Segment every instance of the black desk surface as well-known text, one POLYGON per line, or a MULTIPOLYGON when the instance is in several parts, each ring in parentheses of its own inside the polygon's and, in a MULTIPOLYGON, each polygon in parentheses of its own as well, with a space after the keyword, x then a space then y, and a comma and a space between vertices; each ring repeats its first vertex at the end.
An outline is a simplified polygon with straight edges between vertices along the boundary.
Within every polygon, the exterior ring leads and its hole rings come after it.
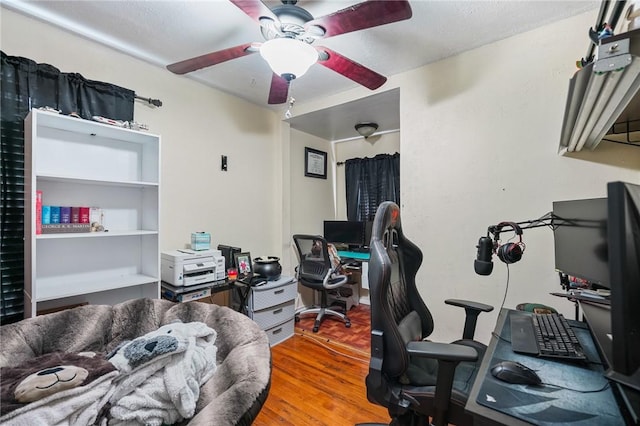
POLYGON ((574 330, 587 356, 593 362, 585 363, 576 363, 539 358, 512 352, 510 342, 510 315, 530 315, 523 312, 503 309, 499 315, 495 330, 467 402, 466 409, 473 414, 477 425, 493 425, 497 424, 518 425, 534 424, 539 425, 573 425, 625 425, 612 390, 603 374, 604 370, 595 345, 586 324, 571 322, 577 326, 574 330), (490 372, 490 367, 503 360, 517 361, 535 370, 546 386, 530 386, 505 383, 494 378, 490 372), (550 385, 561 386, 575 390, 564 389, 550 385))

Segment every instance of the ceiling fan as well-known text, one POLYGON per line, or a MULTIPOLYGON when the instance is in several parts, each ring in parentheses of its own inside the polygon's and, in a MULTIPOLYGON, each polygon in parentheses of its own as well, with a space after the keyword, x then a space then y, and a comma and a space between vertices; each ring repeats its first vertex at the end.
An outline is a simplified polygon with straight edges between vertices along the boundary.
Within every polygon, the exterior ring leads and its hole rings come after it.
POLYGON ((259 24, 265 41, 261 43, 247 43, 167 65, 167 69, 176 74, 183 74, 258 52, 269 64, 274 72, 272 78, 268 102, 270 104, 286 103, 290 82, 294 79, 300 77, 316 62, 374 91, 388 80, 374 71, 325 47, 311 45, 317 40, 408 19, 413 15, 408 0, 368 0, 324 16, 315 18, 306 10, 296 5, 297 0, 281 0, 282 4, 269 9, 261 0, 229 0, 236 6, 259 24))

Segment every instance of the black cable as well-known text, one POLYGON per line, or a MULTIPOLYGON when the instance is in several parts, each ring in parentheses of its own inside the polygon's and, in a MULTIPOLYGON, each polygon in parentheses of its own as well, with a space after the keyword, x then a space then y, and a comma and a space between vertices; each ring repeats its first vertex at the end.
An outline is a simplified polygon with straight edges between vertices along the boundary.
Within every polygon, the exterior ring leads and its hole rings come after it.
POLYGON ((501 311, 505 303, 507 295, 509 283, 509 264, 506 264, 507 273, 507 277, 504 295, 500 308, 498 311, 499 312, 501 311))

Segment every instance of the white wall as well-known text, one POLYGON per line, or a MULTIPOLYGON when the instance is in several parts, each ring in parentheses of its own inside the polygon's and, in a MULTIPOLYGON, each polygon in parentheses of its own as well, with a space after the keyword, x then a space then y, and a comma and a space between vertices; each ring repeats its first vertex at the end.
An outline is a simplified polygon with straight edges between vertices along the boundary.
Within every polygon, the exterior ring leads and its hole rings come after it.
POLYGON ((110 82, 133 90, 141 96, 161 99, 164 105, 160 108, 152 108, 137 102, 135 106, 135 120, 149 125, 150 131, 162 135, 161 250, 183 247, 189 242, 191 231, 209 231, 215 246, 219 243, 231 244, 260 255, 280 255, 282 248, 282 168, 283 156, 280 139, 280 121, 274 112, 215 90, 87 40, 2 8, 0 48, 8 55, 21 56, 43 63, 49 63, 64 72, 78 72, 88 79, 110 82), (220 172, 220 156, 228 155, 228 172, 220 172))
POLYGON ((334 169, 331 165, 335 163, 329 142, 323 139, 292 129, 291 134, 291 172, 290 176, 292 199, 291 214, 291 228, 292 234, 298 233, 313 234, 323 234, 323 221, 334 216, 333 190, 334 176, 334 169), (304 168, 305 160, 304 150, 306 146, 327 153, 327 179, 318 178, 305 176, 304 168))
MULTIPOLYGON (((591 12, 464 53, 434 64, 391 77, 381 91, 400 87, 401 141, 401 191, 404 232, 424 251, 424 263, 417 276, 419 290, 435 316, 436 330, 431 338, 444 341, 460 338, 463 324, 463 310, 443 304, 446 298, 463 298, 495 305, 496 311, 480 316, 477 339, 488 342, 507 283, 506 265, 494 258, 494 272, 488 277, 475 275, 473 268, 478 238, 486 233, 487 226, 501 222, 535 219, 550 211, 554 200, 605 196, 607 182, 617 180, 640 183, 640 148, 604 143, 595 151, 564 158, 557 154, 569 80, 575 71, 575 60, 585 53, 588 43, 584 28, 590 27, 596 17, 591 12)), ((573 304, 548 294, 561 288, 554 268, 552 232, 546 228, 525 230, 524 239, 527 247, 521 262, 510 266, 509 287, 505 305, 512 308, 520 302, 548 303, 573 318, 573 304)), ((371 94, 359 88, 323 100, 295 105, 300 115, 371 94)))
MULTIPOLYGON (((445 298, 466 298, 500 306, 507 283, 506 266, 495 259, 493 274, 485 278, 475 274, 472 266, 476 253, 475 245, 488 226, 505 220, 516 221, 535 219, 550 211, 554 200, 605 196, 607 182, 614 180, 640 182, 640 150, 634 147, 603 145, 602 149, 615 151, 621 167, 557 156, 557 152, 569 78, 575 70, 574 60, 584 53, 588 41, 583 31, 593 20, 593 13, 584 15, 490 45, 401 76, 401 86, 412 90, 403 90, 401 98, 402 136, 401 177, 402 181, 403 221, 407 232, 424 251, 425 263, 418 275, 421 291, 440 320, 436 338, 453 338, 463 325, 462 311, 442 304, 445 298)), ((512 308, 520 302, 538 302, 550 304, 572 318, 574 305, 548 294, 560 289, 554 266, 552 232, 546 228, 525 231, 524 240, 527 245, 522 262, 510 266, 509 287, 505 306, 512 308)), ((490 315, 483 315, 479 322, 479 338, 488 341, 498 310, 490 315)))
MULTIPOLYGON (((293 234, 312 234, 323 235, 323 221, 334 217, 335 206, 333 202, 334 168, 330 165, 335 164, 330 143, 323 139, 292 129, 290 134, 291 138, 290 147, 290 180, 291 198, 290 233, 289 237, 291 258, 291 265, 295 267, 297 260, 295 253, 295 247, 292 240, 293 234), (327 179, 318 178, 305 176, 305 147, 316 149, 327 153, 327 179)), ((308 306, 313 304, 313 290, 299 286, 300 297, 297 301, 297 306, 308 306)))

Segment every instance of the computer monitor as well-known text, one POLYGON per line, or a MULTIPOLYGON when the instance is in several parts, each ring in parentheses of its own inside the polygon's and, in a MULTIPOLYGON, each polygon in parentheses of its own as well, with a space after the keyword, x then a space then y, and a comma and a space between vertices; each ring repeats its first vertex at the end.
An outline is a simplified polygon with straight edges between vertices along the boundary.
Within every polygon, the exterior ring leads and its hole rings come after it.
POLYGON ((366 221, 365 224, 365 238, 364 243, 365 247, 370 247, 370 242, 372 234, 373 221, 372 220, 370 221, 366 221))
POLYGON ((562 273, 582 279, 601 287, 609 287, 609 273, 607 229, 607 198, 579 199, 553 202, 554 229, 555 268, 562 273))
POLYGON ((608 234, 611 301, 611 326, 613 357, 607 376, 613 380, 640 391, 640 186, 622 182, 612 182, 607 185, 608 203, 608 234))
POLYGON ((324 237, 327 242, 337 245, 347 245, 351 249, 365 247, 365 222, 359 221, 324 221, 324 237))
POLYGON ((225 268, 236 268, 234 254, 242 252, 241 248, 227 245, 219 244, 216 248, 221 251, 222 255, 225 259, 225 268))

